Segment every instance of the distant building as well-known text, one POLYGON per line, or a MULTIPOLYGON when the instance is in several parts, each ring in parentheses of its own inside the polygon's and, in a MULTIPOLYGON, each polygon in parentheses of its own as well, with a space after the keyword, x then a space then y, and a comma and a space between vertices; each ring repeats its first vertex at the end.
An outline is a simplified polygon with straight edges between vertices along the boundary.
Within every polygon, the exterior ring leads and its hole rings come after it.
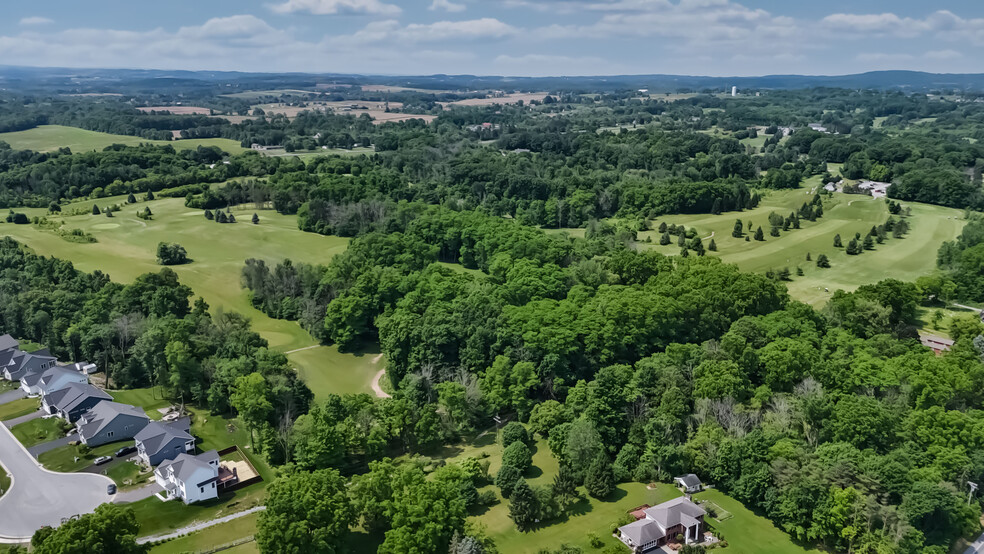
POLYGON ((731 96, 734 97, 738 96, 737 95, 737 88, 736 86, 732 86, 731 92, 731 96))
POLYGON ((945 351, 949 351, 954 343, 954 341, 946 338, 933 335, 920 333, 920 340, 923 346, 930 348, 938 355, 945 351))

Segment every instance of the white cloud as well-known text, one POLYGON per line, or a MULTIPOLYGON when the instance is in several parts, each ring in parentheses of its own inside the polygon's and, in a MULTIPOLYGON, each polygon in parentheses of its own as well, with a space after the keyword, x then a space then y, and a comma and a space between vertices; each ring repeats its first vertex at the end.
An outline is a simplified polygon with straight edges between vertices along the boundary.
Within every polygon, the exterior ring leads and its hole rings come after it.
POLYGON ((430 11, 443 10, 449 12, 461 12, 466 10, 466 5, 455 3, 450 0, 434 0, 429 8, 430 11))
POLYGON ((887 36, 903 38, 912 38, 924 35, 933 35, 946 40, 969 40, 977 44, 984 44, 984 18, 962 18, 947 10, 939 10, 923 18, 901 17, 893 13, 867 14, 858 14, 838 13, 829 15, 821 20, 821 24, 832 31, 838 31, 859 38, 883 37, 887 36))
POLYGON ((50 24, 55 22, 52 19, 44 17, 38 16, 32 16, 28 17, 25 17, 20 20, 19 24, 23 26, 30 26, 45 25, 50 24))
POLYGON ((388 4, 378 0, 288 0, 284 3, 271 6, 274 11, 280 13, 306 12, 317 15, 352 14, 364 14, 392 16, 401 13, 401 8, 394 4, 388 4))
POLYGON ((332 42, 337 44, 403 43, 437 42, 446 40, 497 39, 516 34, 518 29, 495 18, 482 18, 473 20, 455 21, 442 21, 426 24, 411 24, 403 26, 396 20, 373 21, 368 24, 362 29, 350 35, 332 38, 332 42))

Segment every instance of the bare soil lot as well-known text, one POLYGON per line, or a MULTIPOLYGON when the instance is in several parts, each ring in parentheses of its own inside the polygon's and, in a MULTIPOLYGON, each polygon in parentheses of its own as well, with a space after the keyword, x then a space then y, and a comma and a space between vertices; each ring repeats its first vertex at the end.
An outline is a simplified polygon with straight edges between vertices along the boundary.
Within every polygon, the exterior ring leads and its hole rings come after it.
POLYGON ((136 109, 146 113, 155 112, 169 112, 174 115, 187 115, 191 114, 200 115, 210 115, 212 111, 208 108, 191 106, 156 106, 152 107, 140 107, 136 109))

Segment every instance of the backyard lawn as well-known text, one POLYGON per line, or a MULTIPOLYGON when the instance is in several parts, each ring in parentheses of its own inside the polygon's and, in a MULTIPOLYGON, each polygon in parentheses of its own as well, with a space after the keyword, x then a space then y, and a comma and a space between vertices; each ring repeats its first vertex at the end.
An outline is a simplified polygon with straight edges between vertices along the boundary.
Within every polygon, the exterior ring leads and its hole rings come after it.
POLYGON ((141 466, 129 461, 127 461, 112 466, 111 468, 103 473, 115 481, 120 490, 139 488, 153 479, 153 471, 141 472, 141 466))
POLYGON ((260 482, 243 488, 213 500, 187 505, 179 501, 163 502, 155 496, 127 505, 133 509, 140 527, 140 536, 147 536, 170 532, 198 521, 207 521, 242 511, 262 504, 265 493, 265 483, 260 482))
POLYGON ((23 398, 0 405, 0 421, 5 421, 29 414, 39 409, 39 400, 35 398, 23 398))
POLYGON ((55 417, 49 417, 45 418, 37 418, 14 426, 11 430, 14 435, 25 447, 29 447, 63 437, 67 432, 69 425, 65 420, 55 417))
MULTIPOLYGON (((189 552, 201 552, 232 543, 255 534, 259 513, 253 513, 231 521, 211 527, 206 530, 193 533, 156 546, 150 550, 150 554, 179 554, 189 552)), ((229 549, 222 552, 229 552, 229 549)))
POLYGON ((769 520, 752 512, 741 503, 717 490, 707 490, 694 495, 695 500, 708 500, 731 513, 732 517, 719 522, 708 517, 704 518, 728 543, 728 547, 721 551, 726 554, 802 554, 808 552, 821 553, 817 548, 805 548, 793 542, 789 535, 778 528, 769 520))
POLYGON ((147 388, 109 391, 115 402, 141 407, 151 419, 160 420, 163 415, 158 409, 170 406, 172 402, 164 398, 160 388, 152 387, 147 388))

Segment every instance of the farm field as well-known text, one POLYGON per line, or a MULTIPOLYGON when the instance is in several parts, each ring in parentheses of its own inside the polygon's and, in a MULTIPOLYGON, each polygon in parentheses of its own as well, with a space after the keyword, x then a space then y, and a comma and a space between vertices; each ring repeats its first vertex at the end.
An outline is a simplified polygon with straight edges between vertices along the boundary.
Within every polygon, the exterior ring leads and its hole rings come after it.
POLYGON ((68 147, 74 152, 101 150, 113 144, 136 145, 143 144, 170 145, 177 149, 193 149, 199 146, 216 146, 230 154, 237 154, 245 151, 237 141, 223 138, 185 139, 170 141, 151 140, 138 137, 97 132, 78 128, 56 125, 42 125, 29 130, 4 133, 0 133, 0 140, 8 143, 13 149, 24 149, 44 152, 56 150, 63 147, 68 147))
MULTIPOLYGON (((851 291, 863 284, 876 282, 889 277, 910 281, 934 271, 937 250, 942 242, 955 239, 965 223, 959 210, 917 203, 905 203, 913 211, 908 220, 912 231, 903 239, 888 238, 885 243, 857 256, 848 256, 842 248, 833 248, 833 236, 840 234, 845 245, 857 233, 864 235, 874 226, 885 222, 889 215, 885 201, 864 196, 837 194, 824 202, 824 216, 815 222, 802 221, 802 229, 783 232, 781 237, 769 237, 768 213, 773 212, 786 216, 812 198, 810 188, 787 191, 766 191, 760 205, 753 210, 720 214, 670 215, 649 222, 654 229, 662 222, 696 228, 706 248, 712 236, 719 251, 707 253, 748 271, 757 272, 788 267, 793 273, 792 281, 787 283, 791 296, 816 307, 826 302, 838 288, 851 291), (765 242, 731 237, 735 219, 752 222, 754 229, 761 225, 765 233, 765 242), (815 259, 821 253, 829 256, 831 267, 827 269, 816 268, 815 259), (803 268, 804 276, 796 277, 796 267, 803 268), (814 261, 805 261, 808 252, 814 261)), ((654 230, 639 233, 640 241, 650 236, 653 242, 642 245, 675 256, 680 250, 675 241, 666 246, 658 246, 660 232, 654 230)))
MULTIPOLYGON (((56 234, 33 225, 2 224, 0 235, 8 235, 29 246, 40 254, 54 256, 71 261, 80 269, 86 271, 101 270, 118 282, 129 282, 144 273, 161 271, 162 267, 156 263, 156 246, 160 241, 176 242, 185 247, 193 263, 171 267, 185 284, 208 302, 213 311, 220 309, 238 312, 250 318, 254 329, 270 342, 270 347, 285 352, 316 345, 317 341, 295 322, 273 319, 253 308, 240 284, 240 271, 247 257, 262 259, 272 266, 286 258, 313 264, 324 264, 347 247, 348 239, 322 236, 297 230, 295 218, 268 210, 260 211, 260 225, 249 224, 253 208, 232 209, 240 223, 221 225, 205 219, 201 210, 186 209, 183 198, 166 198, 124 207, 112 220, 103 216, 82 215, 59 217, 67 228, 80 228, 96 237, 99 242, 87 244, 69 243, 56 234), (131 215, 148 204, 153 213, 153 219, 145 222, 131 215)), ((296 368, 311 379, 312 387, 319 396, 329 392, 370 392, 369 382, 377 369, 369 357, 339 353, 335 347, 320 347, 289 355, 296 368), (318 382, 328 390, 318 390, 318 382)), ((76 208, 88 208, 94 203, 105 205, 123 202, 123 196, 69 204, 62 208, 66 213, 76 208)), ((30 216, 45 215, 45 209, 20 209, 30 216)))
MULTIPOLYGON (((428 123, 434 120, 437 116, 424 114, 411 114, 395 112, 387 112, 385 109, 387 102, 357 100, 359 101, 339 101, 335 102, 321 101, 307 102, 305 106, 293 106, 283 103, 261 104, 253 107, 262 109, 265 114, 282 114, 289 118, 294 118, 303 111, 332 109, 335 114, 359 116, 363 114, 368 114, 376 125, 388 122, 395 122, 413 119, 421 119, 428 123), (350 109, 351 106, 360 106, 360 109, 350 109)), ((389 102, 390 109, 399 109, 404 105, 399 102, 389 102)))
POLYGON ((522 101, 527 104, 532 100, 542 101, 548 94, 546 93, 514 93, 500 97, 474 98, 449 102, 437 102, 445 107, 452 106, 486 106, 498 104, 513 104, 522 101))

